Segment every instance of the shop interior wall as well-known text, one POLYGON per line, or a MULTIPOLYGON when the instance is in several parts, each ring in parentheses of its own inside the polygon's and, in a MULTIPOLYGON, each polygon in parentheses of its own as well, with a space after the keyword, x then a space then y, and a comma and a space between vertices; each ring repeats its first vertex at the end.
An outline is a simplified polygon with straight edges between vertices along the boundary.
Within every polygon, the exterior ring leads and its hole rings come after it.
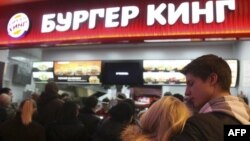
MULTIPOLYGON (((239 85, 235 88, 231 88, 232 94, 236 94, 242 91, 247 94, 249 99, 250 87, 250 77, 249 73, 250 69, 248 64, 250 63, 250 56, 248 47, 250 46, 250 41, 236 42, 229 41, 225 42, 215 42, 173 43, 158 43, 136 44, 123 44, 101 45, 82 46, 82 47, 69 46, 64 48, 31 49, 11 50, 0 50, 0 57, 1 61, 6 63, 4 74, 3 86, 12 88, 13 94, 13 102, 20 102, 23 98, 26 92, 35 92, 37 87, 43 87, 36 84, 32 81, 31 84, 24 86, 20 86, 12 84, 13 70, 13 64, 21 63, 17 61, 10 58, 16 56, 22 56, 27 59, 25 62, 30 64, 34 61, 52 61, 59 60, 64 61, 69 60, 130 60, 157 59, 193 59, 199 56, 210 53, 215 54, 227 59, 240 59, 240 70, 239 85)), ((170 91, 174 93, 179 93, 184 94, 185 90, 185 86, 162 86, 162 92, 170 91)))
POLYGON ((236 44, 234 48, 235 52, 235 53, 237 57, 240 61, 240 72, 239 83, 238 90, 239 92, 242 91, 242 93, 246 95, 250 101, 250 52, 249 54, 250 48, 250 41, 241 41, 236 44))
MULTIPOLYGON (((215 54, 227 59, 238 59, 235 55, 235 49, 234 51, 235 42, 229 41, 225 42, 202 42, 170 43, 158 43, 136 44, 125 44, 101 45, 103 46, 96 45, 81 47, 82 48, 76 47, 70 47, 58 49, 48 49, 43 51, 42 61, 58 60, 60 61, 81 60, 128 60, 159 59, 168 59, 172 60, 177 59, 177 60, 186 59, 193 59, 199 56, 206 54, 215 54)), ((173 93, 177 93, 184 94, 185 90, 185 86, 162 86, 162 92, 170 91, 173 93)), ((232 94, 237 94, 238 92, 237 88, 232 88, 231 90, 232 94)))
MULTIPOLYGON (((2 62, 5 62, 5 66, 4 75, 2 82, 3 82, 3 87, 7 87, 11 88, 13 95, 12 101, 15 102, 17 102, 19 104, 22 100, 33 92, 36 91, 36 87, 35 84, 32 79, 30 84, 26 84, 22 85, 13 83, 13 79, 16 77, 13 78, 14 66, 17 65, 21 66, 25 68, 30 71, 32 64, 33 61, 36 61, 41 60, 41 53, 42 53, 41 49, 16 49, 12 50, 0 50, 0 58, 2 62), (18 57, 18 59, 14 58, 17 57, 18 57)), ((30 79, 31 77, 31 76, 29 77, 30 79)))

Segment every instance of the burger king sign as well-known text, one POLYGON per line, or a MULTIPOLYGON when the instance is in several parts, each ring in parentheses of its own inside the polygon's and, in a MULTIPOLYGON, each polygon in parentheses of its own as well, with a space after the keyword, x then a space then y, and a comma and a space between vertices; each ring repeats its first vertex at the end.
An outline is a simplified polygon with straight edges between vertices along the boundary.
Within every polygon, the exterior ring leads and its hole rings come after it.
POLYGON ((19 38, 23 36, 27 33, 28 29, 29 29, 30 23, 29 19, 27 15, 23 13, 18 13, 14 15, 13 15, 9 21, 8 24, 7 29, 9 37, 10 36, 14 38, 19 38))

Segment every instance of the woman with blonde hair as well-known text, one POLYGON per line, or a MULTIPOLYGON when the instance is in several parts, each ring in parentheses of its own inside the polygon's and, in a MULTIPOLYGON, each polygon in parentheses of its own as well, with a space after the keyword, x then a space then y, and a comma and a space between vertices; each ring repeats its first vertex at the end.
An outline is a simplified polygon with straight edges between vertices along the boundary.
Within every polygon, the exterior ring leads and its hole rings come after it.
POLYGON ((171 140, 171 137, 180 133, 181 132, 186 121, 191 115, 191 113, 186 105, 178 99, 171 96, 167 96, 160 99, 153 104, 146 113, 143 114, 139 121, 139 125, 132 125, 126 128, 123 132, 121 136, 122 140, 125 141, 167 141, 171 140))
POLYGON ((0 136, 2 139, 2 141, 18 141, 22 140, 29 141, 45 141, 45 129, 38 123, 32 120, 33 115, 36 111, 36 105, 35 101, 31 99, 26 99, 28 100, 25 100, 21 103, 18 111, 15 118, 12 120, 4 122, 0 127, 0 136))

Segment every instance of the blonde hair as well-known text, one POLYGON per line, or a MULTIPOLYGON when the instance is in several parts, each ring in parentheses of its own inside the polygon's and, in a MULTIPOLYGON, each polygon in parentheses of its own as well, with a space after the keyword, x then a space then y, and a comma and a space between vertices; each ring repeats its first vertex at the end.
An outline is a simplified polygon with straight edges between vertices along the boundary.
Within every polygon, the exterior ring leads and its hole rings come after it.
POLYGON ((185 104, 175 97, 169 96, 162 98, 154 103, 146 113, 141 116, 140 122, 143 134, 144 134, 153 141, 166 141, 170 140, 171 137, 181 132, 187 119, 191 116, 191 113, 185 104))
POLYGON ((36 112, 36 105, 35 101, 31 99, 26 99, 28 100, 24 100, 21 104, 20 107, 21 117, 22 123, 27 126, 28 125, 32 122, 32 117, 35 110, 36 112))

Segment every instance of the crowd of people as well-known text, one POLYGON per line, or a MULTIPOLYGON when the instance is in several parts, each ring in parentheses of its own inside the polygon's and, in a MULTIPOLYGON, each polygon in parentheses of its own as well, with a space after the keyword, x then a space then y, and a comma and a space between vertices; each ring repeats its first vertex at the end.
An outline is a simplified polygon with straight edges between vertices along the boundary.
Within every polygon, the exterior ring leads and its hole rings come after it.
POLYGON ((122 141, 217 141, 223 141, 224 134, 223 126, 229 124, 242 124, 240 125, 250 124, 250 108, 241 97, 234 96, 230 95, 231 71, 227 63, 220 57, 213 55, 204 55, 194 60, 182 69, 182 72, 186 77, 187 84, 185 94, 185 100, 182 95, 169 93, 155 101, 150 105, 149 109, 143 112, 138 117, 138 111, 136 111, 136 106, 133 100, 127 98, 122 95, 118 95, 116 100, 112 101, 107 98, 102 100, 102 108, 97 108, 98 100, 95 96, 91 96, 84 100, 82 108, 75 102, 70 100, 66 94, 59 96, 57 84, 51 81, 46 85, 42 94, 38 97, 26 99, 22 102, 18 108, 12 105, 11 100, 12 96, 11 89, 7 88, 2 88, 0 92, 0 141, 18 141, 22 140, 29 141, 122 141))

